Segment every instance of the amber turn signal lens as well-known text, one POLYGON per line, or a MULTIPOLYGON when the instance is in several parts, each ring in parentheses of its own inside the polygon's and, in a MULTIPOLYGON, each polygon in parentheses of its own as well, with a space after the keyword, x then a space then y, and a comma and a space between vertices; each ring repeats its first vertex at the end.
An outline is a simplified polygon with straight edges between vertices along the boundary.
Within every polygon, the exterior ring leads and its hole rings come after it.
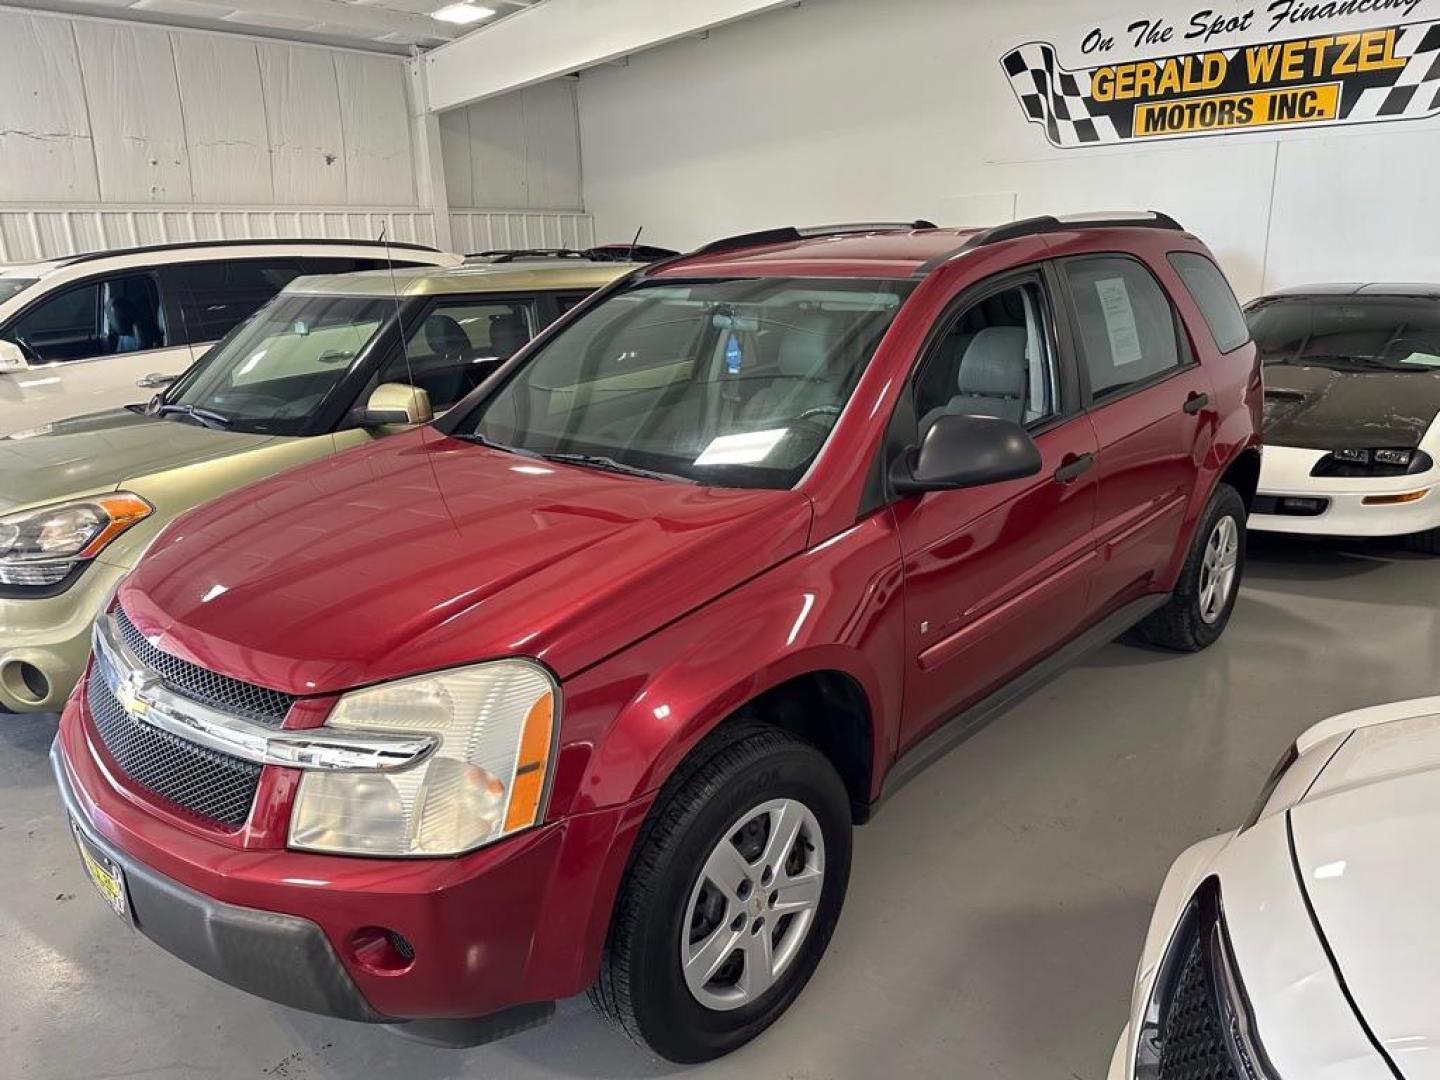
POLYGON ((127 493, 118 493, 97 498, 93 502, 103 509, 110 519, 80 553, 78 558, 93 558, 116 536, 149 515, 153 510, 149 503, 137 496, 127 493))
POLYGON ((537 820, 543 795, 553 729, 553 696, 548 693, 537 699, 527 714, 522 733, 514 780, 504 828, 506 833, 535 824, 537 820))
POLYGON ((1395 505, 1415 502, 1425 498, 1429 489, 1393 495, 1375 496, 1365 496, 1362 501, 1363 505, 1395 505))

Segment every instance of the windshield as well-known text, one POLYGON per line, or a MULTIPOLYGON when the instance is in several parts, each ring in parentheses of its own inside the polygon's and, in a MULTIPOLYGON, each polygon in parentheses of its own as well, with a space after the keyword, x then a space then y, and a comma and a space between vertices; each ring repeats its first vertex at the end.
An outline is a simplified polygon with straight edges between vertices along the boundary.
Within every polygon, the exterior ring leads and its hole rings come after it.
POLYGON ((644 472, 720 486, 787 488, 797 482, 821 447, 911 286, 903 281, 752 279, 644 284, 609 298, 568 326, 523 365, 499 391, 459 421, 452 433, 532 454, 615 471, 644 472))
POLYGON ((27 278, 20 278, 0 277, 0 304, 8 300, 35 283, 39 279, 27 278))
POLYGON ((161 414, 183 420, 195 418, 231 430, 273 434, 298 434, 350 369, 361 351, 395 310, 394 299, 282 294, 207 353, 164 396, 161 414))
POLYGON ((1247 310, 1247 319, 1265 365, 1281 364, 1322 366, 1349 371, 1440 372, 1440 301, 1420 297, 1372 296, 1341 296, 1337 297, 1283 297, 1259 301, 1247 310))

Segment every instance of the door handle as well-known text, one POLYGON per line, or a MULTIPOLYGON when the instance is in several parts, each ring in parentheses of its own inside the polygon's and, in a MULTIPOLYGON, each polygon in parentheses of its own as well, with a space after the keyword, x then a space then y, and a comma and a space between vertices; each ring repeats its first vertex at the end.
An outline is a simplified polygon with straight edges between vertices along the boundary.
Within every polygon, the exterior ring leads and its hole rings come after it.
POLYGON ((1061 466, 1055 470, 1053 477, 1056 482, 1064 484, 1071 483, 1094 465, 1094 458, 1092 454, 1086 453, 1078 456, 1067 456, 1061 466))
POLYGON ((1184 412, 1189 415, 1194 415, 1198 413, 1209 405, 1209 399, 1208 394, 1197 392, 1192 392, 1187 398, 1182 407, 1184 412))

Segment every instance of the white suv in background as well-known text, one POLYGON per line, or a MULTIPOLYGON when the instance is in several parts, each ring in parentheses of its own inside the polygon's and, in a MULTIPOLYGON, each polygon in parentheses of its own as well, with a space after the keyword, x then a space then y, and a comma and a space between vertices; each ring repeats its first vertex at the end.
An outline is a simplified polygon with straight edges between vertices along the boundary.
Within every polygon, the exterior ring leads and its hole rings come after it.
POLYGON ((200 242, 75 255, 42 262, 0 265, 0 437, 68 417, 116 407, 143 399, 170 382, 206 350, 298 276, 384 268, 389 260, 397 267, 459 265, 460 257, 417 245, 356 241, 277 240, 200 242))

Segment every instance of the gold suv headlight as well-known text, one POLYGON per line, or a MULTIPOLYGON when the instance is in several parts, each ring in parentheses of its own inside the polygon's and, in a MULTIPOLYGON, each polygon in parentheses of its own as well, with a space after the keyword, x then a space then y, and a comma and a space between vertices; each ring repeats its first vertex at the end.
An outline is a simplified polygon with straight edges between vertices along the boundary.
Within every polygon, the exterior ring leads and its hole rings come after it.
POLYGON ((301 780, 291 820, 289 843, 292 848, 334 853, 394 856, 440 856, 461 854, 537 824, 543 814, 558 716, 558 688, 546 670, 530 660, 500 660, 398 681, 349 693, 340 699, 324 727, 335 732, 428 734, 437 740, 436 749, 415 766, 392 772, 306 771, 301 780))
POLYGON ((154 507, 141 497, 126 491, 109 494, 13 513, 0 517, 0 585, 42 588, 58 584, 80 564, 94 558, 119 535, 153 513, 154 507))

